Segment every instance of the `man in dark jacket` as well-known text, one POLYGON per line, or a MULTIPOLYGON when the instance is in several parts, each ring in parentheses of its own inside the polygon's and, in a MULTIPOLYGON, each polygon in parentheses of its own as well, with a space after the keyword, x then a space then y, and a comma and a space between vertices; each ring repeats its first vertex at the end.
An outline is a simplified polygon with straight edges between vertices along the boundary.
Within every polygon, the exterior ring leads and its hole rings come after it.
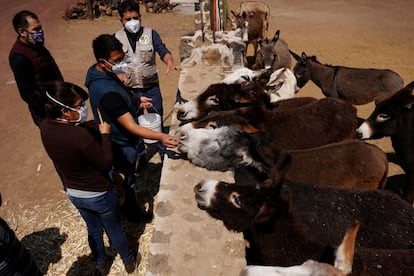
POLYGON ((101 114, 103 120, 111 124, 111 138, 113 157, 113 164, 114 170, 122 173, 125 177, 123 184, 126 193, 126 197, 123 209, 127 219, 131 221, 148 221, 150 217, 144 218, 148 214, 143 213, 139 214, 140 210, 136 198, 135 191, 136 181, 135 177, 139 163, 144 156, 145 148, 142 138, 150 139, 159 141, 166 147, 177 147, 178 141, 175 137, 161 132, 157 132, 139 125, 136 116, 138 106, 142 108, 151 108, 152 104, 149 98, 143 97, 137 98, 129 94, 124 86, 117 76, 118 69, 123 67, 124 54, 121 42, 113 36, 108 34, 103 34, 94 39, 93 44, 93 49, 96 61, 88 70, 86 77, 85 84, 89 91, 90 101, 95 121, 99 122, 101 114))
POLYGON ((38 127, 41 120, 45 117, 44 110, 44 98, 39 92, 38 87, 44 83, 51 81, 63 81, 63 77, 53 57, 44 45, 44 36, 42 27, 36 14, 30 11, 24 10, 17 13, 13 19, 13 27, 18 35, 17 39, 12 48, 9 55, 9 62, 12 70, 22 99, 27 103, 34 122, 38 127))

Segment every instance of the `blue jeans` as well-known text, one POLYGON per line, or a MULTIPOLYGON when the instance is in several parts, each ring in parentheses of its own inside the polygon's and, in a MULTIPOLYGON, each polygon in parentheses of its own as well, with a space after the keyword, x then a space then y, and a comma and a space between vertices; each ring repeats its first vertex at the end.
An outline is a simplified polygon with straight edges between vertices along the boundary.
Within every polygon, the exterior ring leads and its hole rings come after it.
POLYGON ((80 214, 86 223, 87 227, 89 245, 98 267, 103 266, 107 257, 105 251, 103 239, 103 231, 105 230, 108 236, 124 263, 132 262, 136 259, 130 250, 129 251, 127 240, 120 218, 118 206, 118 194, 116 189, 114 187, 103 195, 91 198, 81 198, 69 196, 69 199, 78 210, 80 214))
POLYGON ((125 191, 125 202, 122 208, 123 211, 128 220, 133 221, 137 221, 138 211, 138 203, 137 203, 135 187, 136 183, 136 179, 137 165, 145 155, 145 148, 144 143, 141 138, 140 141, 137 145, 132 146, 120 145, 112 142, 113 162, 113 168, 123 173, 125 177, 123 184, 125 191))

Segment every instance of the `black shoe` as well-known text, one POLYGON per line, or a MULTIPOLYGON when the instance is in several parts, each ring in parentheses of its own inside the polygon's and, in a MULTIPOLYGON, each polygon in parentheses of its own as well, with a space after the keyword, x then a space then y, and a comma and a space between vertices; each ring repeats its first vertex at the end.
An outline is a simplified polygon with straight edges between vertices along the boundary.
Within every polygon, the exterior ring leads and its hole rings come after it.
POLYGON ((125 269, 127 273, 133 273, 135 271, 137 263, 135 259, 134 261, 125 263, 124 264, 125 269))
POLYGON ((96 267, 96 271, 100 273, 97 275, 105 276, 109 274, 112 264, 112 262, 110 262, 109 260, 107 261, 101 266, 96 267))

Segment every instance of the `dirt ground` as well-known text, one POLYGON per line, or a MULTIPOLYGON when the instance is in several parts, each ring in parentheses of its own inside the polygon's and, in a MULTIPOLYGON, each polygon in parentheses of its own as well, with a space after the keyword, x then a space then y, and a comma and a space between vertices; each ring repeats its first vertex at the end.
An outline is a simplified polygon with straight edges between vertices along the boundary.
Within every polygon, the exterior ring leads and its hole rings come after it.
MULTIPOLYGON (((0 130, 0 152, 1 180, 0 189, 3 199, 3 205, 0 209, 0 216, 9 221, 21 238, 39 229, 34 224, 24 232, 21 225, 31 225, 32 221, 20 222, 16 225, 19 215, 29 211, 32 216, 41 216, 46 217, 55 210, 46 206, 54 206, 65 198, 60 181, 41 143, 38 128, 33 124, 26 105, 21 100, 8 63, 8 54, 16 36, 11 23, 12 16, 20 10, 29 9, 37 13, 44 28, 46 45, 56 60, 66 80, 83 86, 86 70, 94 61, 91 45, 93 39, 101 33, 113 33, 122 27, 115 10, 114 16, 103 16, 95 20, 75 20, 65 21, 62 17, 66 8, 77 1, 71 0, 50 1, 46 0, 14 1, 0 0, 2 7, 0 18, 2 29, 0 55, 0 64, 2 73, 0 77, 0 130)), ((413 0, 318 0, 314 1, 294 0, 264 0, 271 8, 268 37, 271 38, 276 30, 280 29, 282 38, 288 42, 290 49, 298 53, 304 51, 309 55, 316 55, 320 62, 335 65, 363 68, 388 68, 400 74, 406 84, 413 80, 414 18, 412 14, 414 4, 413 0)), ((179 37, 194 30, 194 18, 187 13, 181 12, 179 6, 165 14, 147 14, 142 7, 142 24, 157 30, 168 47, 173 53, 176 63, 180 61, 178 53, 179 37)), ((165 76, 165 65, 158 60, 164 103, 165 116, 173 109, 178 84, 179 72, 171 72, 165 76)), ((316 86, 309 82, 296 96, 311 96, 322 98, 322 94, 316 86)), ((386 152, 393 152, 389 140, 384 138, 373 142, 386 152)), ((374 105, 357 106, 359 116, 365 118, 372 112, 374 105)), ((399 166, 391 162, 389 175, 399 180, 402 172, 399 166)), ((229 0, 229 7, 234 10, 241 1, 229 0)))

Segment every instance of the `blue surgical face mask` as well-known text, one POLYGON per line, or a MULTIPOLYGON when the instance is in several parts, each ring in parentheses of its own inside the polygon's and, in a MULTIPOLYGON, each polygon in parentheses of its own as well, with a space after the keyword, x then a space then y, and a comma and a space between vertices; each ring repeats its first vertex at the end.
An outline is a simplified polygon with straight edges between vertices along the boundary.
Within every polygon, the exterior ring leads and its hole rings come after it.
POLYGON ((79 123, 83 123, 87 121, 88 111, 88 107, 84 103, 78 110, 74 109, 70 109, 77 112, 78 112, 79 116, 78 120, 72 120, 69 122, 79 123))
POLYGON ((59 101, 51 96, 48 92, 46 92, 46 96, 52 101, 57 104, 72 111, 76 112, 79 114, 79 118, 76 120, 70 120, 70 122, 75 123, 82 123, 86 122, 88 114, 88 108, 84 102, 81 104, 79 109, 76 109, 67 105, 64 104, 59 101))
POLYGON ((36 31, 28 32, 29 34, 29 39, 30 39, 32 44, 37 45, 44 44, 44 34, 42 30, 40 31, 36 31))

